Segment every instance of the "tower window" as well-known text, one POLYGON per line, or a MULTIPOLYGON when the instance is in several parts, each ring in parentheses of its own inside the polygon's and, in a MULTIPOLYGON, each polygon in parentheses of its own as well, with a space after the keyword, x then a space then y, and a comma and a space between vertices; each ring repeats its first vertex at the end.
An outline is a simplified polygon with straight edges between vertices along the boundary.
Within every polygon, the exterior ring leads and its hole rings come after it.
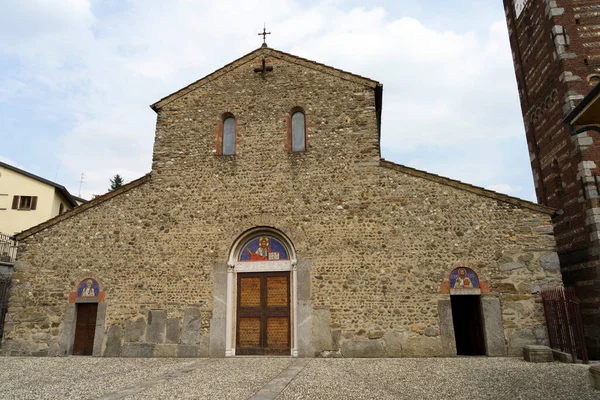
POLYGON ((292 114, 291 123, 291 152, 302 152, 306 150, 306 123, 305 114, 301 111, 297 111, 292 114))
POLYGON ((230 117, 225 118, 223 122, 222 143, 222 150, 221 154, 226 155, 231 155, 235 154, 235 146, 236 124, 236 119, 232 116, 228 116, 230 117))

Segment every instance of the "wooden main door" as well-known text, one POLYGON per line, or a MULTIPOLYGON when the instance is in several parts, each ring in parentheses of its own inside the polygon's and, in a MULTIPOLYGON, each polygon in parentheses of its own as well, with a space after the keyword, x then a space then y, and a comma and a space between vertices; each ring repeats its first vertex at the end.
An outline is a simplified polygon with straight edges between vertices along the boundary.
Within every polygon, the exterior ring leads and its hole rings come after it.
POLYGON ((77 305, 77 313, 75 337, 73 352, 73 355, 93 355, 93 350, 98 303, 81 303, 77 305))
POLYGON ((290 355, 290 272, 273 272, 271 273, 238 273, 237 290, 237 310, 236 355, 290 355))

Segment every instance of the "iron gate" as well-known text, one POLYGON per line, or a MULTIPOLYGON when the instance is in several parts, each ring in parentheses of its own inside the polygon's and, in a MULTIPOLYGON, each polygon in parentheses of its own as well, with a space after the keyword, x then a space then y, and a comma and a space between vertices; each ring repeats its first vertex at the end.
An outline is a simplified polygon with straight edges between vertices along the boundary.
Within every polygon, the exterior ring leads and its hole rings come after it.
POLYGON ((1 347, 4 327, 5 317, 7 312, 8 306, 8 302, 9 290, 11 282, 10 276, 6 276, 0 275, 0 345, 1 347))
POLYGON ((542 295, 549 340, 552 348, 570 354, 574 363, 578 357, 587 365, 588 359, 579 307, 579 301, 576 296, 573 288, 556 288, 542 291, 542 295))

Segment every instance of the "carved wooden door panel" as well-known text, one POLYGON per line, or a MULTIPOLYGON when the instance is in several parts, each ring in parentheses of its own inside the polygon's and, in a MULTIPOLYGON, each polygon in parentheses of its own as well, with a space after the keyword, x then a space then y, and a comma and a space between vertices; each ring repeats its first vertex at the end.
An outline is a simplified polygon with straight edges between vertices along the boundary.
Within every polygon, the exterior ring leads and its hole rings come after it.
POLYGON ((73 352, 73 355, 92 355, 93 350, 98 303, 81 303, 77 305, 77 311, 76 328, 73 352))
POLYGON ((290 306, 289 301, 290 297, 289 272, 273 272, 271 273, 238 273, 237 327, 236 344, 236 355, 290 355, 290 306))

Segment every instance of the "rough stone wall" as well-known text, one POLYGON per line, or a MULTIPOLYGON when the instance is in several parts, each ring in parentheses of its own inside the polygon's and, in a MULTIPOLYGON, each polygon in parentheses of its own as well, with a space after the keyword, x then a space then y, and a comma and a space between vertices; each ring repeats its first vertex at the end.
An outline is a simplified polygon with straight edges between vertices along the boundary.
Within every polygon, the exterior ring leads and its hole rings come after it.
POLYGON ((2 351, 8 354, 66 354, 60 342, 65 326, 68 295, 82 278, 93 275, 102 283, 106 301, 105 336, 101 347, 103 355, 124 356, 205 355, 213 306, 213 268, 226 263, 233 242, 248 229, 265 225, 280 230, 293 241, 299 262, 310 261, 314 355, 357 355, 408 356, 443 355, 443 342, 438 312, 439 302, 450 298, 439 290, 450 271, 459 265, 470 265, 491 288, 484 298, 500 299, 504 330, 498 333, 513 355, 525 344, 545 341, 539 290, 561 285, 548 210, 537 206, 379 160, 374 83, 264 49, 191 86, 176 97, 159 102, 152 176, 83 211, 62 216, 61 221, 21 240, 2 351), (308 123, 308 152, 287 152, 287 116, 294 107, 304 108, 308 123), (216 156, 218 125, 223 113, 233 113, 237 121, 236 156, 216 156), (261 63, 263 53, 274 69, 263 77, 253 70, 261 63))
POLYGON ((582 302, 582 311, 589 348, 594 357, 600 356, 600 313, 597 290, 600 243, 599 226, 596 215, 600 214, 597 204, 598 192, 595 176, 599 174, 600 145, 594 132, 584 132, 572 137, 567 125, 562 122, 566 116, 600 79, 600 0, 529 0, 522 14, 517 18, 511 0, 504 0, 509 33, 531 161, 538 201, 562 211, 553 220, 565 285, 575 287, 582 302))

